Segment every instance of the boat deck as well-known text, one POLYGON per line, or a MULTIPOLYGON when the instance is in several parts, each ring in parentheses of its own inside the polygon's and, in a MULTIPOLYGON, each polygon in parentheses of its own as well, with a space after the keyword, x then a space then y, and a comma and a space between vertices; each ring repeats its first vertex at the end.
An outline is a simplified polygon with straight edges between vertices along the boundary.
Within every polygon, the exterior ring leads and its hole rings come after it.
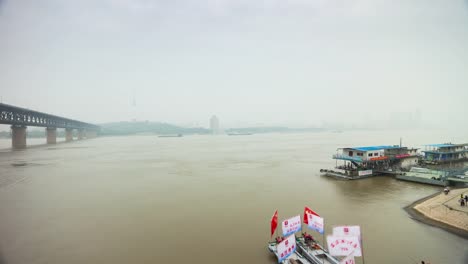
MULTIPOLYGON (((317 243, 312 243, 312 245, 306 244, 301 236, 300 238, 296 238, 297 248, 296 252, 283 261, 284 264, 288 263, 295 264, 293 263, 302 264, 339 264, 339 261, 334 257, 329 254, 322 246, 317 243)), ((276 242, 271 242, 268 246, 269 250, 276 255, 276 242)))
POLYGON ((334 257, 329 254, 320 244, 316 243, 310 243, 312 244, 305 243, 303 238, 299 238, 298 249, 300 253, 312 263, 319 264, 339 264, 340 262, 334 257))
MULTIPOLYGON (((313 262, 311 262, 298 252, 296 251, 295 253, 290 256, 286 259, 282 261, 282 263, 287 264, 316 264, 313 262)), ((278 257, 277 255, 276 248, 276 243, 272 242, 268 244, 268 249, 278 257)))
POLYGON ((321 169, 323 170, 320 170, 322 176, 326 176, 339 179, 350 180, 354 180, 367 178, 377 176, 374 174, 358 176, 350 176, 340 172, 338 172, 331 170, 327 170, 321 169))
POLYGON ((291 264, 313 264, 310 262, 305 258, 301 255, 296 252, 296 253, 290 256, 286 261, 286 263, 291 264))
POLYGON ((448 182, 444 180, 442 181, 432 179, 423 177, 412 176, 399 175, 395 177, 397 178, 395 179, 401 180, 414 182, 427 184, 439 186, 448 186, 448 182))

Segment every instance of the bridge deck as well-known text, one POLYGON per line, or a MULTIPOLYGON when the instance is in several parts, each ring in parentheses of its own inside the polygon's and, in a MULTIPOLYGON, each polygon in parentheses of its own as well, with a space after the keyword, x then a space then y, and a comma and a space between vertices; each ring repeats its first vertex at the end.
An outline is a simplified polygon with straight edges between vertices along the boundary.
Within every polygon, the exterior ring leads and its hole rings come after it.
POLYGON ((82 129, 93 130, 99 130, 99 126, 92 124, 57 116, 24 108, 14 106, 6 104, 0 103, 0 124, 6 124, 22 126, 54 127, 57 128, 82 129))

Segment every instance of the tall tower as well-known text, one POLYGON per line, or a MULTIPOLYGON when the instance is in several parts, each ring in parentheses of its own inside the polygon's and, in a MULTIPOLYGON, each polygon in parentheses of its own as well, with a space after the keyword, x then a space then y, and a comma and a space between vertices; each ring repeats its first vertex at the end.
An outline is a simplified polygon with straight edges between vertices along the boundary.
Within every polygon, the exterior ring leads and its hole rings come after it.
POLYGON ((210 127, 212 134, 219 134, 219 121, 218 117, 214 115, 214 116, 211 117, 210 122, 210 127))

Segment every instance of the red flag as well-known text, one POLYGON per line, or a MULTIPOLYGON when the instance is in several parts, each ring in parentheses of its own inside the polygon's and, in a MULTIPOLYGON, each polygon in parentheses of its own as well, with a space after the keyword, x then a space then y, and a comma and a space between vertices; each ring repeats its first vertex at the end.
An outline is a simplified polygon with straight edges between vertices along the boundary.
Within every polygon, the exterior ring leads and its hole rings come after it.
POLYGON ((309 208, 307 207, 305 207, 304 210, 304 218, 303 222, 306 224, 308 224, 308 219, 307 214, 310 214, 315 215, 321 217, 318 214, 309 208))
POLYGON ((278 221, 278 212, 277 209, 272 217, 271 222, 271 236, 273 235, 277 227, 278 221))

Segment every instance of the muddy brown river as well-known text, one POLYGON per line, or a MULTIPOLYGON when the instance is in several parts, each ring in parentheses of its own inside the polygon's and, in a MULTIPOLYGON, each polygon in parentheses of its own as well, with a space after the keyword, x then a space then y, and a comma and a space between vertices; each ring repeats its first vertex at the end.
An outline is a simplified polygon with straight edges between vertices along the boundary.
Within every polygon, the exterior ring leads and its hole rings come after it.
MULTIPOLYGON (((413 221, 402 208, 418 199, 440 190, 440 187, 398 181, 390 177, 378 177, 356 181, 339 181, 319 176, 319 168, 333 168, 336 162, 330 158, 337 148, 346 146, 398 144, 400 135, 406 145, 418 147, 425 143, 468 142, 467 134, 431 131, 389 132, 358 131, 338 133, 261 134, 246 136, 187 136, 179 138, 160 138, 152 136, 107 137, 51 146, 34 147, 23 151, 13 151, 6 149, 0 150, 0 264, 119 263, 255 263, 274 264, 277 260, 267 251, 266 244, 269 239, 269 220, 275 209, 279 211, 279 220, 302 213, 303 207, 308 206, 325 218, 326 231, 330 232, 334 225, 347 224, 360 225, 363 233, 365 263, 419 263, 422 259, 434 264, 468 263, 468 241, 443 230, 413 221)), ((11 142, 2 139, 0 146, 8 147, 11 142)), ((362 263, 362 258, 357 258, 357 263, 362 263)), ((314 234, 321 241, 321 235, 314 234)))

